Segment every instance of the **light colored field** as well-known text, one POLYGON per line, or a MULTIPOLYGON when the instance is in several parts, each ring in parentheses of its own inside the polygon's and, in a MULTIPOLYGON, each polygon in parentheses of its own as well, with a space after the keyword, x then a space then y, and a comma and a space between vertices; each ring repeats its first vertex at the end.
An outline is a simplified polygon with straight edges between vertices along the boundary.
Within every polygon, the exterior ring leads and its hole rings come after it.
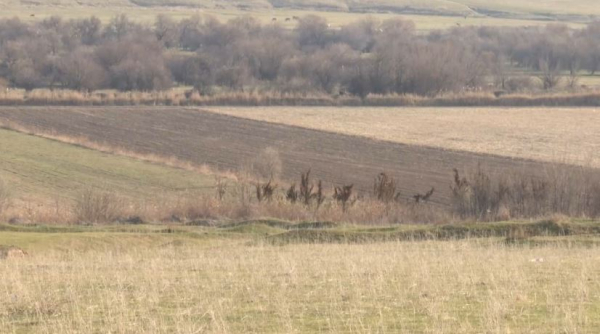
POLYGON ((599 247, 564 243, 534 247, 512 246, 490 240, 412 242, 363 244, 297 244, 274 247, 251 238, 190 238, 182 234, 90 233, 32 233, 0 232, 0 243, 7 240, 28 245, 29 257, 0 260, 0 327, 4 333, 397 333, 591 333, 600 326, 600 284, 597 279, 600 272, 599 247))
POLYGON ((522 158, 573 163, 589 166, 600 167, 600 136, 600 109, 592 108, 392 108, 384 107, 380 108, 366 107, 357 108, 315 107, 210 107, 211 111, 250 119, 296 126, 401 143, 522 158))
POLYGON ((172 194, 191 192, 211 192, 214 181, 213 176, 141 161, 137 159, 114 155, 11 131, 0 129, 0 178, 5 180, 17 197, 34 198, 73 198, 83 189, 87 187, 99 189, 107 189, 122 195, 128 195, 140 199, 172 194))
POLYGON ((454 0, 455 3, 459 3, 474 8, 479 8, 487 10, 493 10, 516 14, 521 13, 528 13, 532 15, 541 14, 558 14, 562 15, 573 14, 585 15, 596 14, 600 13, 600 8, 597 1, 593 0, 541 0, 506 0, 502 1, 484 0, 454 0))
POLYGON ((315 9, 326 11, 403 11, 410 10, 435 11, 440 13, 457 15, 466 14, 484 14, 488 11, 502 12, 508 14, 550 15, 555 14, 566 15, 570 14, 589 15, 596 14, 600 12, 595 0, 546 0, 542 1, 530 0, 509 0, 500 2, 491 0, 455 0, 451 1, 441 0, 214 0, 210 1, 204 0, 108 0, 104 1, 92 0, 49 0, 39 1, 9 0, 0 0, 0 7, 8 8, 22 6, 73 7, 77 6, 104 7, 139 7, 143 8, 156 7, 170 7, 183 6, 193 8, 232 9, 237 8, 251 10, 281 8, 287 9, 292 8, 315 9))
POLYGON ((433 0, 420 1, 412 0, 393 1, 379 0, 360 4, 355 12, 348 12, 348 5, 343 1, 285 1, 272 8, 267 1, 239 2, 247 6, 243 10, 236 6, 237 2, 208 2, 204 0, 156 1, 136 1, 139 5, 123 0, 113 0, 109 2, 56 0, 40 3, 0 0, 0 17, 18 17, 27 21, 36 21, 56 15, 69 19, 96 16, 107 23, 115 15, 126 14, 136 21, 149 24, 153 22, 157 14, 165 14, 179 20, 198 14, 203 15, 211 15, 223 21, 242 16, 249 15, 264 23, 272 22, 273 17, 277 19, 277 23, 291 29, 296 26, 296 20, 285 21, 294 16, 300 17, 311 14, 324 16, 334 28, 371 16, 382 20, 399 17, 414 21, 418 30, 425 31, 459 26, 523 26, 544 25, 548 23, 547 17, 541 21, 537 15, 575 15, 571 17, 563 16, 554 19, 577 27, 587 20, 589 14, 600 13, 600 6, 589 5, 590 0, 578 0, 576 4, 560 4, 554 3, 550 6, 541 6, 537 3, 511 1, 504 5, 498 5, 489 0, 480 8, 506 11, 497 18, 477 13, 468 7, 468 2, 433 0), (396 8, 401 11, 409 7, 408 11, 392 14, 387 9, 396 8), (186 4, 192 7, 172 6, 174 4, 186 4), (320 6, 325 3, 331 3, 331 7, 320 6), (372 12, 363 13, 370 8, 372 12))
MULTIPOLYGON (((285 19, 294 16, 300 17, 311 14, 315 14, 326 18, 333 28, 353 22, 369 16, 384 20, 397 17, 401 17, 415 22, 417 29, 423 31, 461 26, 526 26, 547 25, 546 21, 531 20, 514 18, 470 17, 466 19, 460 16, 412 15, 405 15, 378 13, 369 13, 325 12, 310 10, 277 9, 269 10, 252 10, 246 11, 231 9, 199 9, 175 7, 171 8, 151 7, 92 7, 88 6, 68 7, 29 6, 25 7, 13 7, 0 10, 0 16, 5 18, 18 17, 26 21, 36 21, 53 16, 60 16, 67 19, 71 19, 87 17, 94 15, 106 22, 117 15, 125 13, 135 21, 147 24, 152 24, 158 14, 165 14, 177 20, 185 19, 197 14, 202 15, 211 15, 222 21, 226 21, 233 18, 249 15, 264 23, 272 22, 272 18, 277 18, 277 23, 292 30, 296 25, 295 21, 285 21, 285 19)), ((577 27, 583 26, 576 22, 567 22, 570 26, 577 27)))

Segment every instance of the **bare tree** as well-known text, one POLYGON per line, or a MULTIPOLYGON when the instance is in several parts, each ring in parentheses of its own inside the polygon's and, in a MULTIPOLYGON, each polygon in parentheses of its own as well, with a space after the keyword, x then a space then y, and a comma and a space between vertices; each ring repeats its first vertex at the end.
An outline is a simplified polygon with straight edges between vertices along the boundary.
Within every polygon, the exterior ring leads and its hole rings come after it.
POLYGON ((107 73, 96 61, 91 53, 85 50, 80 50, 63 58, 58 61, 58 79, 62 84, 65 87, 77 90, 81 90, 90 91, 102 88, 106 86, 108 79, 107 73))
POLYGON ((560 83, 561 79, 560 71, 560 67, 558 62, 553 62, 547 59, 539 59, 539 68, 541 72, 540 76, 540 80, 542 81, 544 90, 548 90, 556 87, 560 83))

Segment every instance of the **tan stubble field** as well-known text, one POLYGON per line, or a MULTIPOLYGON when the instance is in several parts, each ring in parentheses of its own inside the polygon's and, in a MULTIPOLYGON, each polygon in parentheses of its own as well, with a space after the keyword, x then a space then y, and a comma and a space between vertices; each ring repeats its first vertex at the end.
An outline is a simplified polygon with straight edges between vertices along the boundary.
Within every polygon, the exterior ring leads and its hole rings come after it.
POLYGON ((600 161, 596 152, 600 151, 600 108, 553 108, 549 107, 527 108, 453 108, 411 108, 367 107, 363 108, 341 107, 210 107, 209 111, 250 119, 301 127, 400 143, 520 158, 569 163, 592 167, 600 167, 600 161))

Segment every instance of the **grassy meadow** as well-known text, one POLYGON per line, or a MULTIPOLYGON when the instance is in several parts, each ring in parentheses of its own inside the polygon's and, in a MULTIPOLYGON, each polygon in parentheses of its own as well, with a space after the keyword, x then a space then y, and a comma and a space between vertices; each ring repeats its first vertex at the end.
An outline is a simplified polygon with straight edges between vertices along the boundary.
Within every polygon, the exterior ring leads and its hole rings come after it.
MULTIPOLYGON (((156 226, 16 228, 0 233, 0 244, 10 243, 24 249, 29 254, 0 259, 0 328, 6 333, 396 333, 590 333, 600 326, 600 285, 596 277, 600 271, 599 238, 592 236, 536 236, 512 243, 503 237, 391 242, 365 239, 360 243, 292 241, 274 244, 270 239, 288 233, 272 224, 254 223, 245 225, 214 227, 192 227, 156 226)), ((369 227, 334 227, 338 232, 370 234, 369 227)), ((296 232, 319 231, 299 228, 296 232)))
POLYGON ((10 183, 19 196, 34 196, 35 194, 73 198, 82 187, 107 188, 122 194, 140 198, 149 197, 161 192, 172 193, 189 191, 204 192, 212 191, 214 179, 211 175, 170 167, 133 158, 115 155, 52 140, 7 130, 0 130, 0 157, 0 177, 10 183))
POLYGON ((0 179, 10 193, 10 204, 3 214, 8 217, 17 216, 28 221, 39 219, 60 219, 70 215, 70 204, 87 189, 110 192, 122 198, 141 203, 155 203, 168 198, 191 197, 214 192, 214 175, 191 168, 186 169, 169 166, 169 159, 162 159, 161 163, 151 162, 153 157, 116 155, 72 144, 12 131, 0 129, 0 179))

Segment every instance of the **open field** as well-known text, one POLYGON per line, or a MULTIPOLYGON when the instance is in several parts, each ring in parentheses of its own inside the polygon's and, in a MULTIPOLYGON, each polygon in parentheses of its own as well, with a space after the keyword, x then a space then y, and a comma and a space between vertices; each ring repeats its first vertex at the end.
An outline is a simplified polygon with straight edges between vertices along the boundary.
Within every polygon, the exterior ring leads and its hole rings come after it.
POLYGON ((39 196, 69 198, 74 198, 81 189, 86 187, 107 189, 136 198, 148 198, 157 194, 194 192, 198 193, 212 191, 214 180, 213 176, 138 160, 138 159, 104 153, 51 140, 6 130, 0 130, 0 157, 0 177, 12 185, 19 196, 39 196))
MULTIPOLYGON (((325 12, 306 10, 282 10, 278 9, 266 11, 214 10, 196 10, 185 8, 117 8, 79 7, 73 8, 36 6, 4 10, 0 12, 0 17, 9 18, 18 17, 26 21, 35 21, 53 16, 58 16, 68 19, 73 19, 96 16, 104 22, 108 22, 114 17, 120 14, 125 13, 138 23, 153 23, 158 14, 166 14, 176 20, 181 20, 196 15, 210 15, 222 21, 249 15, 264 23, 272 22, 272 18, 276 18, 278 23, 287 28, 291 29, 296 26, 296 22, 284 20, 293 16, 319 15, 326 18, 333 28, 340 27, 351 22, 364 18, 368 15, 377 19, 384 20, 399 17, 413 21, 418 31, 427 31, 454 27, 458 25, 465 26, 531 26, 546 25, 548 21, 533 20, 529 19, 481 17, 464 18, 459 16, 448 16, 372 13, 371 14, 338 12, 325 12)), ((582 23, 565 21, 571 27, 583 27, 582 23)))
MULTIPOLYGON (((312 168, 314 178, 323 180, 329 188, 331 184, 355 184, 358 191, 371 193, 374 177, 384 171, 398 178, 399 184, 404 196, 408 197, 435 187, 437 191, 431 202, 441 204, 449 204, 453 168, 474 169, 478 164, 494 173, 507 175, 524 172, 544 173, 549 171, 544 163, 529 160, 451 150, 377 140, 368 138, 269 123, 222 115, 193 108, 143 107, 5 107, 0 110, 0 120, 16 123, 42 133, 47 132, 75 138, 82 138, 111 147, 124 148, 137 153, 171 157, 197 165, 206 164, 217 170, 237 171, 259 153, 270 147, 278 151, 283 163, 283 178, 287 180, 297 180, 300 173, 312 168)), ((595 170, 584 170, 567 166, 551 167, 567 174, 585 173, 598 174, 595 170)))
POLYGON ((600 158, 597 153, 600 149, 600 108, 500 108, 496 107, 478 108, 383 108, 291 107, 209 107, 210 111, 243 118, 349 135, 366 137, 374 139, 412 145, 417 145, 519 158, 571 163, 587 166, 600 167, 600 158))
POLYGON ((352 0, 350 5, 344 1, 279 1, 274 5, 266 1, 219 2, 202 0, 196 1, 124 1, 117 0, 110 2, 80 1, 46 1, 42 3, 0 0, 0 17, 19 17, 28 21, 40 20, 55 15, 67 18, 80 18, 94 15, 106 22, 116 15, 127 14, 137 21, 146 23, 153 22, 157 14, 165 14, 177 19, 187 18, 193 15, 210 15, 222 20, 248 15, 256 18, 265 23, 270 22, 275 18, 279 24, 292 29, 296 25, 296 21, 286 21, 286 18, 297 17, 313 14, 325 17, 333 27, 338 27, 352 21, 356 21, 369 15, 383 20, 400 16, 415 22, 419 30, 441 29, 450 27, 474 25, 497 26, 529 26, 546 24, 550 21, 560 21, 576 26, 591 20, 590 15, 600 15, 600 10, 590 0, 564 1, 554 1, 543 6, 533 1, 510 1, 499 4, 489 0, 466 0, 450 1, 436 0, 418 1, 412 0, 390 1, 382 0, 365 3, 352 0))
POLYGON ((598 236, 542 236, 526 239, 524 243, 507 243, 503 238, 427 241, 339 243, 292 243, 274 246, 268 240, 286 231, 259 223, 244 225, 215 228, 163 226, 110 227, 18 228, 0 233, 0 244, 17 246, 29 253, 24 257, 14 256, 0 260, 0 326, 5 333, 124 333, 313 333, 317 332, 340 333, 404 332, 419 333, 554 333, 592 333, 600 324, 600 284, 596 278, 600 272, 598 236))

